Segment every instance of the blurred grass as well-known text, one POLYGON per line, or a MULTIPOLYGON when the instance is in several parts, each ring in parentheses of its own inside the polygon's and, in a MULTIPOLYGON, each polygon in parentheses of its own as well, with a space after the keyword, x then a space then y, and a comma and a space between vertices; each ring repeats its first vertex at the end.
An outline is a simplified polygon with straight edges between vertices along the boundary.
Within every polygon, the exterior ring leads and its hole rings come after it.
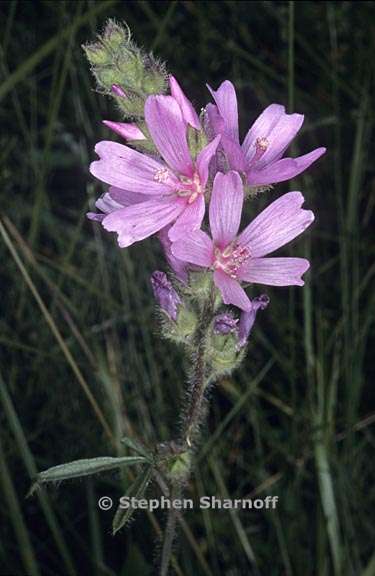
MULTIPOLYGON (((328 155, 292 185, 304 193, 317 218, 312 231, 290 249, 313 260, 304 289, 270 290, 271 307, 259 318, 244 366, 230 379, 224 379, 212 394, 209 421, 188 496, 228 494, 234 498, 273 494, 280 496, 278 511, 237 512, 189 511, 182 517, 181 552, 176 569, 178 574, 365 576, 374 574, 374 400, 371 344, 374 333, 374 248, 371 222, 375 205, 373 156, 374 4, 367 2, 101 2, 77 1, 1 2, 0 85, 1 280, 0 359, 1 493, 0 553, 3 574, 152 574, 153 546, 164 516, 138 514, 126 532, 110 537, 111 513, 98 512, 95 501, 104 493, 118 498, 131 477, 105 476, 94 482, 72 482, 25 501, 31 477, 39 470, 68 460, 119 452, 123 433, 151 443, 173 437, 183 384, 182 358, 170 345, 158 338, 148 277, 162 261, 158 243, 152 239, 124 251, 83 216, 102 189, 87 173, 95 142, 108 134, 100 124, 101 118, 116 118, 116 111, 95 90, 79 45, 93 38, 108 16, 127 21, 137 41, 166 61, 198 108, 208 101, 205 81, 215 86, 227 77, 237 84, 243 133, 265 105, 275 100, 305 114, 305 124, 294 150, 302 153, 318 145, 327 145, 328 155)), ((286 183, 248 207, 252 214, 289 187, 286 183)))

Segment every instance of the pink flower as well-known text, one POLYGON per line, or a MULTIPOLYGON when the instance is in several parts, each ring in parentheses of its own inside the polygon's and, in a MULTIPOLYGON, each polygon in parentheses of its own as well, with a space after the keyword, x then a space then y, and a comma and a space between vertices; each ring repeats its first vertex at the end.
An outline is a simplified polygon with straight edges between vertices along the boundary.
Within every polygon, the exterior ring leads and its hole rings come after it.
POLYGON ((272 104, 266 108, 251 127, 241 146, 239 140, 237 100, 234 85, 229 81, 224 81, 216 92, 208 87, 217 105, 208 104, 206 109, 211 126, 215 134, 222 134, 221 143, 228 159, 231 169, 244 173, 250 186, 257 186, 273 184, 293 178, 305 170, 321 156, 325 153, 326 149, 323 146, 297 158, 282 158, 285 151, 303 124, 304 116, 300 114, 287 114, 283 105, 272 104))
POLYGON ((171 96, 150 96, 145 103, 145 120, 151 137, 164 160, 163 162, 118 143, 107 141, 98 142, 95 149, 101 160, 91 163, 90 170, 93 175, 104 182, 127 192, 145 195, 145 201, 114 210, 103 218, 102 225, 106 230, 117 232, 119 247, 125 247, 154 234, 169 224, 176 221, 169 231, 169 236, 172 241, 188 231, 199 229, 204 216, 205 208, 204 192, 208 176, 209 163, 216 151, 220 139, 219 135, 199 153, 195 161, 191 157, 186 136, 187 125, 177 100, 171 96))
POLYGON ((176 257, 201 267, 210 268, 213 272, 214 282, 221 292, 224 304, 232 304, 246 311, 251 311, 252 307, 250 300, 240 285, 241 281, 276 286, 303 285, 302 275, 309 267, 308 259, 284 257, 268 258, 264 257, 292 240, 304 231, 315 220, 312 212, 301 209, 304 199, 300 192, 288 192, 273 202, 264 210, 238 235, 244 196, 242 181, 238 173, 231 171, 226 174, 216 173, 209 210, 209 217, 212 239, 202 230, 192 232, 172 243, 172 253, 176 257))

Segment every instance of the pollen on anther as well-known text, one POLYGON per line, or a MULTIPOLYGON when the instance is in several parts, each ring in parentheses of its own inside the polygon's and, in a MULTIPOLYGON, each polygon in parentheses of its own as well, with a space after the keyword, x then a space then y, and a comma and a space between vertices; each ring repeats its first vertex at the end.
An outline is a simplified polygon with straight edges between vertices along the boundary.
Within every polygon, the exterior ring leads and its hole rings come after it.
POLYGON ((153 177, 154 181, 161 183, 165 183, 168 179, 169 175, 169 172, 167 168, 161 168, 156 171, 153 177))
POLYGON ((266 151, 269 145, 269 142, 267 138, 263 137, 260 137, 256 139, 256 148, 261 151, 266 151))

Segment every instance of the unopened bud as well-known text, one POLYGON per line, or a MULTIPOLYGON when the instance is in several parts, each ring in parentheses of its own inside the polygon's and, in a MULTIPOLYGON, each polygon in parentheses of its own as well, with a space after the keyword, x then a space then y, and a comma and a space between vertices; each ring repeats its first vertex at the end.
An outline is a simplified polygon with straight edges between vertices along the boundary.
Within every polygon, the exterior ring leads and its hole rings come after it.
POLYGON ((129 123, 115 122, 104 120, 103 122, 108 128, 112 130, 126 140, 146 140, 144 135, 137 125, 133 123, 129 123))
POLYGON ((177 321, 178 308, 181 303, 181 299, 164 272, 156 271, 151 276, 151 283, 154 295, 154 296, 160 307, 173 321, 177 321))
POLYGON ((97 43, 89 44, 81 46, 84 50, 89 61, 92 66, 103 66, 108 65, 111 59, 104 45, 99 42, 97 43))
POLYGON ((130 32, 126 24, 118 24, 113 20, 109 20, 103 33, 95 44, 83 46, 99 86, 103 93, 115 95, 117 103, 125 117, 135 117, 141 120, 144 116, 144 104, 148 95, 166 93, 167 87, 165 66, 150 55, 146 54, 133 43, 130 32))
POLYGON ((206 300, 210 293, 212 286, 212 273, 209 271, 191 270, 189 273, 189 285, 191 296, 199 300, 206 300))
POLYGON ((208 348, 208 355, 212 370, 213 373, 217 376, 222 374, 229 373, 238 365, 238 357, 237 334, 230 329, 227 324, 223 322, 220 326, 220 330, 230 330, 227 332, 215 331, 215 324, 214 326, 213 333, 210 340, 210 345, 208 348))
POLYGON ((227 313, 223 313, 218 315, 214 319, 214 324, 213 329, 215 334, 218 335, 220 334, 225 335, 235 332, 237 328, 238 320, 231 315, 227 313))
POLYGON ((124 42, 129 42, 130 36, 130 30, 118 24, 113 20, 109 19, 106 25, 104 32, 103 38, 114 51, 117 48, 124 42))
POLYGON ((114 95, 120 97, 125 98, 127 97, 126 94, 123 89, 119 85, 115 84, 114 83, 111 87, 111 91, 114 95))

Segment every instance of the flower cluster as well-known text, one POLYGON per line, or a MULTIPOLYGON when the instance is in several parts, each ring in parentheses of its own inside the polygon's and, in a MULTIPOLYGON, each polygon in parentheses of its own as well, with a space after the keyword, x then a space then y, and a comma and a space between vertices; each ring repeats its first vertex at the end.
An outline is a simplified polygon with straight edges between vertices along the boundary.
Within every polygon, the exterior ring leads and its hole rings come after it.
MULTIPOLYGON (((89 213, 88 217, 101 223, 106 230, 117 233, 119 247, 125 248, 156 233, 180 287, 188 286, 191 275, 200 272, 212 279, 224 304, 236 306, 242 311, 241 319, 236 319, 230 311, 223 311, 215 319, 213 330, 215 334, 236 334, 238 348, 243 347, 253 324, 257 310, 267 307, 269 297, 263 296, 250 300, 243 287, 244 283, 278 286, 303 285, 302 277, 309 267, 309 261, 303 258, 268 256, 302 233, 314 220, 313 212, 303 209, 304 198, 300 191, 289 192, 276 199, 241 231, 239 231, 244 202, 251 190, 291 179, 305 170, 325 152, 325 148, 318 148, 298 158, 284 157, 284 153, 302 125, 304 118, 301 114, 287 114, 283 105, 273 104, 267 107, 250 128, 242 144, 239 138, 237 101, 234 86, 227 80, 216 91, 208 87, 215 102, 206 106, 199 116, 174 77, 169 76, 169 94, 151 95, 144 100, 144 124, 104 121, 106 126, 131 143, 149 140, 156 154, 144 153, 129 146, 111 141, 100 141, 95 149, 100 159, 91 164, 90 171, 96 178, 109 185, 108 191, 95 204, 100 213, 89 213), (207 211, 209 227, 204 223, 207 211)), ((152 285, 157 302, 173 322, 177 322, 183 299, 163 272, 155 272, 152 277, 152 285)), ((126 91, 117 85, 112 88, 119 97, 126 98, 126 91)))

